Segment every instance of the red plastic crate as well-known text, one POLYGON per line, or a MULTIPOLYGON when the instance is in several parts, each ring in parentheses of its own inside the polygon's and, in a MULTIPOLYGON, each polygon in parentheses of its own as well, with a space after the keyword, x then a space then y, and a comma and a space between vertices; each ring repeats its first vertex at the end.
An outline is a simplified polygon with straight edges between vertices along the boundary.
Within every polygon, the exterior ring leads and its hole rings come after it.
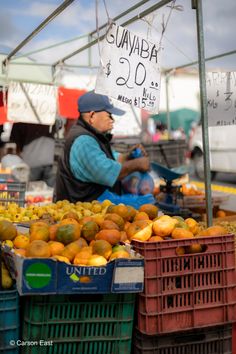
POLYGON ((234 323, 232 327, 232 354, 235 354, 236 352, 236 323, 234 323))
POLYGON ((132 241, 135 250, 144 256, 145 261, 144 288, 144 292, 138 296, 138 327, 139 331, 145 334, 152 335, 187 330, 209 326, 217 326, 236 321, 236 280, 234 246, 234 235, 220 236, 178 240, 168 240, 161 242, 146 242, 132 241), (176 248, 189 246, 195 243, 199 243, 202 245, 204 252, 195 254, 176 255, 176 248))

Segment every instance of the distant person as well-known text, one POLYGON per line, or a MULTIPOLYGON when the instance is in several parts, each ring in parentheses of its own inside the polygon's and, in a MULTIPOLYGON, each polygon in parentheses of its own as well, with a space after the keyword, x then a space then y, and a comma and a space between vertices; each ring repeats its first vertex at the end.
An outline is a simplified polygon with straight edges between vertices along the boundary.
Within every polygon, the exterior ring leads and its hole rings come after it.
POLYGON ((47 125, 36 124, 26 123, 14 123, 12 129, 10 137, 10 141, 15 143, 17 148, 17 152, 23 160, 30 168, 30 174, 29 181, 44 181, 48 186, 53 187, 55 180, 55 176, 53 172, 54 156, 55 142, 54 138, 55 128, 47 125))

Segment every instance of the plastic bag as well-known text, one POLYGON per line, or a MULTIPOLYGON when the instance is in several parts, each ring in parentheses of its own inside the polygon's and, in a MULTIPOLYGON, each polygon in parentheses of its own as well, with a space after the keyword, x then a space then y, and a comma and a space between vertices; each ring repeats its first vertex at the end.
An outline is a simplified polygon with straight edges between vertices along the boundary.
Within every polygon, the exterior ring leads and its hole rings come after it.
POLYGON ((122 186, 125 193, 130 193, 135 195, 139 195, 152 194, 154 189, 154 181, 152 177, 149 173, 134 172, 129 175, 122 180, 122 186))
POLYGON ((153 195, 152 194, 140 195, 127 194, 119 195, 115 193, 113 193, 108 190, 106 190, 97 200, 101 202, 107 199, 111 201, 112 203, 117 205, 118 204, 123 203, 123 204, 132 206, 137 209, 144 204, 154 204, 156 201, 153 195))

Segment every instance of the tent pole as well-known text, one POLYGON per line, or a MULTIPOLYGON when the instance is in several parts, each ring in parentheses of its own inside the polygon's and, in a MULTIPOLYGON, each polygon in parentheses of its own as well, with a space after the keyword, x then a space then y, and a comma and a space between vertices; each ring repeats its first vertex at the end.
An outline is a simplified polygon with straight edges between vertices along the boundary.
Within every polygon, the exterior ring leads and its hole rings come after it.
POLYGON ((63 11, 65 10, 65 8, 69 6, 74 0, 65 0, 62 4, 47 17, 33 32, 29 35, 14 49, 10 52, 3 62, 4 67, 10 58, 14 55, 24 46, 36 35, 50 22, 63 11))
MULTIPOLYGON (((138 14, 121 24, 121 26, 125 26, 124 27, 146 16, 154 11, 171 2, 173 0, 160 0, 158 3, 145 10, 138 14)), ((76 55, 82 52, 90 47, 94 45, 99 41, 103 40, 105 37, 105 33, 94 40, 80 48, 73 52, 74 53, 69 54, 56 62, 53 64, 52 65, 54 69, 58 64, 63 63, 67 60, 76 55)))
POLYGON ((204 175, 205 189, 206 201, 207 223, 208 227, 212 225, 213 219, 212 208, 211 187, 210 166, 209 147, 208 124, 207 100, 206 83, 205 61, 204 44, 203 22, 202 7, 202 0, 192 0, 192 8, 196 10, 197 34, 198 49, 199 65, 200 93, 201 114, 202 122, 202 130, 203 146, 204 170, 204 175))
POLYGON ((166 92, 166 113, 167 125, 168 135, 168 139, 170 139, 171 133, 171 124, 170 119, 169 102, 169 81, 170 75, 168 72, 165 76, 166 92))

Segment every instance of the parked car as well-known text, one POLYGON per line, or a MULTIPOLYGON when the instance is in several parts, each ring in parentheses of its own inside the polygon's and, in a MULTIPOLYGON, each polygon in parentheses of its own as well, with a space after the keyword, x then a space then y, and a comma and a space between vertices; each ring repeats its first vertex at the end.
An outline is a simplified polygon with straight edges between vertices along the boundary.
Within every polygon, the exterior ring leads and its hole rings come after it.
MULTIPOLYGON (((229 125, 227 126, 223 126, 209 127, 209 141, 210 163, 210 168, 212 180, 214 178, 217 172, 232 173, 236 173, 236 126, 229 125)), ((201 179, 204 179, 203 157, 202 127, 200 122, 196 127, 193 128, 190 134, 189 143, 190 156, 192 160, 196 176, 201 179)))

